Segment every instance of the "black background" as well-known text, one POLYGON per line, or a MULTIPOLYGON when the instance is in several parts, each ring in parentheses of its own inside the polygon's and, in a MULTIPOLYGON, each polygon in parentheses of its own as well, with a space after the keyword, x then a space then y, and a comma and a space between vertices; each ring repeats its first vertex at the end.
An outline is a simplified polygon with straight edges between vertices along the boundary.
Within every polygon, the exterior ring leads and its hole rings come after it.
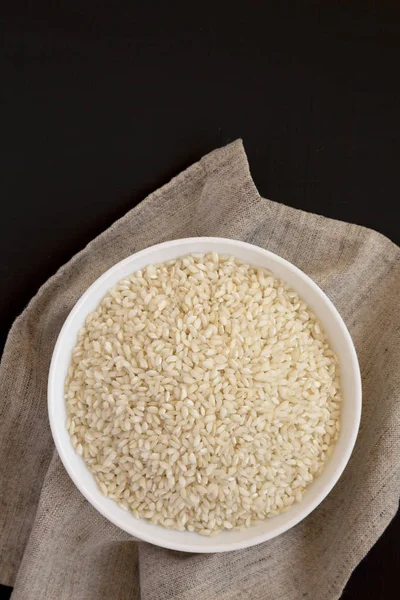
MULTIPOLYGON (((374 228, 400 244, 400 224, 395 212, 399 204, 400 124, 400 10, 396 2, 241 2, 237 9, 233 2, 187 3, 89 2, 10 3, 4 10, 4 51, 1 58, 3 101, 1 133, 2 157, 0 231, 0 341, 2 345, 10 325, 42 283, 83 246, 149 193, 207 152, 239 137, 243 138, 256 184, 262 196, 296 207, 374 228)), ((394 599, 400 561, 400 521, 396 519, 353 574, 342 598, 394 599)))

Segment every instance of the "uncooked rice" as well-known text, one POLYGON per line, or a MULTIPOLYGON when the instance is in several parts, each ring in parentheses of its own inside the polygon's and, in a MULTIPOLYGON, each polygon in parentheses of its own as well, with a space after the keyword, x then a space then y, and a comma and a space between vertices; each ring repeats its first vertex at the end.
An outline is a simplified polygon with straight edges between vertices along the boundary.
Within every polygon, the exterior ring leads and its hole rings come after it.
POLYGON ((316 317, 295 291, 264 269, 245 264, 234 257, 210 254, 188 256, 157 265, 150 265, 122 280, 106 295, 80 331, 66 381, 67 425, 73 445, 93 474, 102 493, 140 517, 169 528, 213 535, 223 530, 243 528, 287 510, 293 503, 300 501, 307 486, 320 473, 339 435, 341 401, 338 362, 316 317))

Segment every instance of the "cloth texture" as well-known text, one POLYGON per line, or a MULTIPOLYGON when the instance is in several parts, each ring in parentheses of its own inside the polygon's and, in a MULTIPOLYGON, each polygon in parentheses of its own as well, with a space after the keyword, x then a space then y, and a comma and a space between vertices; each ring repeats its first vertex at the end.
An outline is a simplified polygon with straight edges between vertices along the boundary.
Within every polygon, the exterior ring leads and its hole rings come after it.
POLYGON ((382 235, 362 227, 307 213, 261 198, 253 182, 241 140, 209 154, 148 197, 63 266, 38 292, 10 330, 2 359, 0 373, 0 582, 14 587, 12 600, 136 600, 250 600, 329 600, 338 599, 352 571, 382 533, 397 510, 400 488, 400 249, 382 235), (219 236, 243 240, 273 251, 295 264, 317 282, 336 305, 352 335, 359 358, 363 384, 363 409, 360 433, 349 464, 336 486, 319 507, 301 523, 273 540, 245 550, 209 555, 186 554, 167 550, 136 540, 110 523, 87 502, 73 484, 55 452, 47 417, 47 381, 50 362, 57 336, 70 310, 89 285, 116 262, 154 243, 191 236, 219 236))

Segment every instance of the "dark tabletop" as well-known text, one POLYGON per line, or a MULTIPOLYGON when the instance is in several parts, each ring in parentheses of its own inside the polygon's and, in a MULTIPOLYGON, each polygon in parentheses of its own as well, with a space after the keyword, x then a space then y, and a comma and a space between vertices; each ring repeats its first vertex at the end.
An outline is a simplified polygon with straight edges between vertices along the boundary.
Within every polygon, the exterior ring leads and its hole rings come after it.
MULTIPOLYGON (((241 2, 237 9, 233 2, 193 3, 156 2, 152 5, 133 1, 32 3, 30 8, 16 0, 5 9, 5 50, 0 57, 3 94, 2 154, 0 241, 0 340, 2 344, 12 322, 39 287, 62 264, 143 197, 209 151, 239 137, 243 137, 254 179, 262 196, 296 207, 374 228, 400 244, 399 200, 400 128, 400 11, 396 2, 241 2)), ((344 592, 343 599, 393 599, 400 566, 400 521, 398 517, 355 571, 344 592)))

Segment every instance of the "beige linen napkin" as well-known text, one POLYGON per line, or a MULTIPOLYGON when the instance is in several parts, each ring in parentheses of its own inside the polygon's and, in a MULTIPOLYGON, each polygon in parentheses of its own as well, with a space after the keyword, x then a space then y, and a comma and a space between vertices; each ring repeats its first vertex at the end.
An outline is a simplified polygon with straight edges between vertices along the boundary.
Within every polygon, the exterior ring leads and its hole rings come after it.
POLYGON ((258 600, 330 600, 338 598, 353 569, 378 538, 396 512, 400 488, 400 249, 380 234, 370 230, 299 211, 261 198, 253 183, 241 140, 211 153, 150 196, 91 243, 53 276, 41 289, 12 327, 1 364, 0 381, 0 582, 15 586, 12 600, 126 600, 140 597, 144 600, 258 600), (113 264, 144 247, 166 240, 190 236, 220 236, 244 240, 278 253, 312 276, 334 302, 350 330, 358 352, 363 380, 363 412, 360 434, 349 465, 330 495, 308 518, 288 532, 268 542, 246 550, 210 555, 192 555, 165 550, 131 538, 101 517, 75 488, 54 450, 47 419, 46 390, 49 365, 56 338, 69 311, 88 286, 113 264))

